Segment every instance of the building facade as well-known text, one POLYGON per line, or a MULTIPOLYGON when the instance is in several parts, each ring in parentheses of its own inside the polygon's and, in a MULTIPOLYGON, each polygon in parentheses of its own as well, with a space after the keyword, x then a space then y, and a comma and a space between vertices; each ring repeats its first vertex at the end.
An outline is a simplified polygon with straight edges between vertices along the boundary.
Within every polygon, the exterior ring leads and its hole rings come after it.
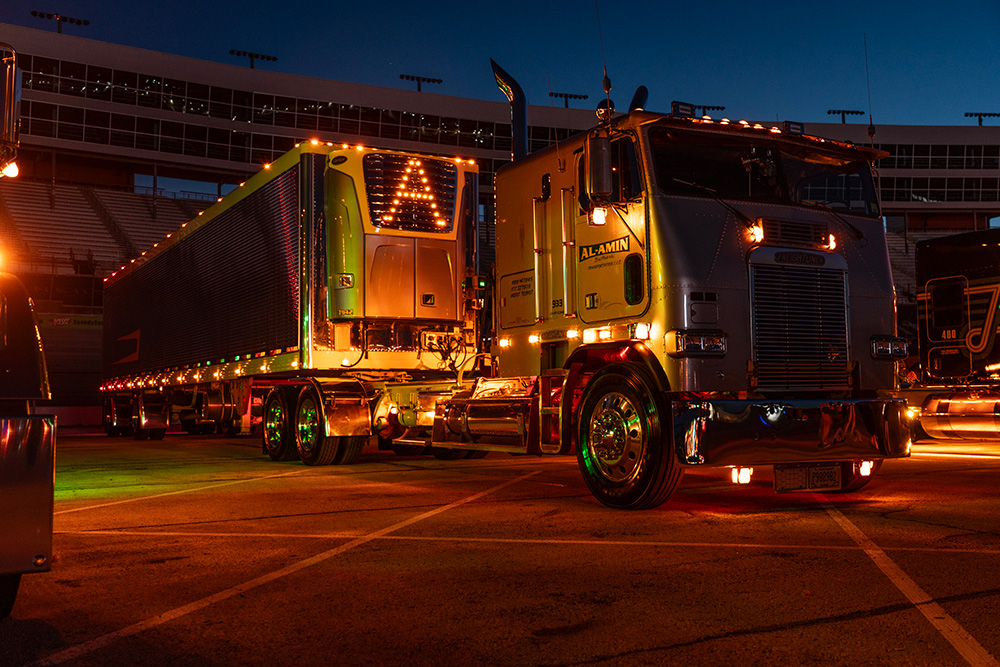
MULTIPOLYGON (((492 249, 493 174, 511 157, 510 109, 503 100, 485 101, 291 75, 201 60, 0 23, 0 41, 15 46, 23 73, 20 184, 0 182, 0 256, 24 277, 43 313, 43 336, 53 342, 55 386, 71 387, 97 385, 98 363, 80 350, 99 342, 101 279, 303 139, 372 146, 475 159, 480 167, 481 244, 492 249), (168 191, 168 178, 201 183, 199 193, 168 191)), ((916 319, 913 249, 919 239, 985 227, 1000 216, 1000 126, 877 126, 874 138, 868 137, 868 124, 806 123, 807 133, 875 146, 889 154, 879 165, 880 185, 903 332, 912 334, 916 319)), ((595 124, 594 112, 557 106, 528 107, 529 150, 537 150, 595 124)), ((68 402, 92 402, 94 392, 84 392, 68 402)))

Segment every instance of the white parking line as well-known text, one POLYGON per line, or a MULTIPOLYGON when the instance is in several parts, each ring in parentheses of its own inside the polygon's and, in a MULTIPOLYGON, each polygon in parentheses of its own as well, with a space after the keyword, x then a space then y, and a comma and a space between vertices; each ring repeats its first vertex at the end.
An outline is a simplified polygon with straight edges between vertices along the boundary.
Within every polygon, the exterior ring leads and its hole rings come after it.
POLYGON ((959 653, 973 667, 996 667, 1000 663, 936 602, 911 579, 894 561, 843 514, 820 494, 814 494, 820 501, 828 513, 841 527, 865 552, 896 587, 925 617, 959 653))
POLYGON ((36 667, 44 665, 56 665, 100 649, 120 639, 132 636, 261 586, 319 563, 371 541, 464 504, 474 501, 540 473, 540 471, 534 471, 449 504, 422 513, 388 527, 357 538, 327 551, 188 604, 64 650, 29 664, 25 667, 36 667))

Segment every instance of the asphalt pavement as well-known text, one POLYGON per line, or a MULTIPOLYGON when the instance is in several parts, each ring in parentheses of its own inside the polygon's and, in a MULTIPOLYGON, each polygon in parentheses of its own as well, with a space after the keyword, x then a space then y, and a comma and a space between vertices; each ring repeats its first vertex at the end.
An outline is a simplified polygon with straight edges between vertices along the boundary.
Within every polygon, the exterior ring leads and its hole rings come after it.
POLYGON ((911 460, 888 461, 866 489, 852 494, 773 494, 769 470, 757 470, 749 486, 732 486, 727 471, 689 473, 667 505, 636 513, 605 508, 588 494, 572 457, 539 458, 492 453, 484 459, 447 461, 367 450, 357 465, 318 467, 273 462, 260 454, 259 440, 169 434, 161 443, 60 432, 57 451, 53 571, 24 577, 12 617, 0 623, 0 665, 721 665, 997 665, 1000 649, 1000 443, 918 442, 911 460))

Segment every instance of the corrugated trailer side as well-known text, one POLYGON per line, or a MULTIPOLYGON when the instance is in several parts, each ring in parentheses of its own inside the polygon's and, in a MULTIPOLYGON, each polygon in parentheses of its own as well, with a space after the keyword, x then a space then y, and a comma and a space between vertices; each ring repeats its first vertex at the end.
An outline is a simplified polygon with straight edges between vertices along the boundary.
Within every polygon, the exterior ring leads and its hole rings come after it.
MULTIPOLYGON (((167 239, 165 248, 109 281, 104 294, 104 378, 130 376, 201 363, 212 363, 265 351, 296 349, 300 343, 300 272, 302 261, 300 246, 299 197, 301 164, 294 164, 234 204, 218 212, 209 209, 206 220, 195 219, 177 234, 178 240, 167 239)), ((302 159, 322 162, 323 156, 305 154, 302 159)))

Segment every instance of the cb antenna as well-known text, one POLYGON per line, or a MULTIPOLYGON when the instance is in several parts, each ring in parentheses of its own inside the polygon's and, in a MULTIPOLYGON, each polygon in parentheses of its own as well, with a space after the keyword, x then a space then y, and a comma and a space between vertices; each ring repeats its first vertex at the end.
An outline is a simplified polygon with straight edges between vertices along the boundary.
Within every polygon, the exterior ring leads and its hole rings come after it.
POLYGON ((874 147, 874 138, 876 131, 872 116, 872 111, 871 94, 869 68, 868 63, 867 38, 866 33, 864 33, 864 47, 865 59, 866 77, 869 113, 869 121, 868 134, 871 146, 874 147))
POLYGON ((605 93, 605 101, 598 106, 598 118, 604 122, 609 122, 614 112, 614 105, 610 97, 611 81, 608 75, 607 70, 605 53, 603 43, 603 36, 601 26, 599 10, 599 1, 595 0, 595 8, 603 68, 603 73, 602 86, 605 93))

